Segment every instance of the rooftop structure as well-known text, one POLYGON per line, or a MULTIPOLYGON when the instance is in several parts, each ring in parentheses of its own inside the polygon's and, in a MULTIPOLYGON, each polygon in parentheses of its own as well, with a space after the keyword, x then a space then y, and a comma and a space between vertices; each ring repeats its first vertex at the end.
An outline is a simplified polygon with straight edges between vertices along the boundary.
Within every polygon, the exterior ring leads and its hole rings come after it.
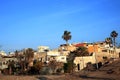
POLYGON ((49 48, 48 46, 39 46, 38 48, 38 52, 44 52, 50 49, 49 48))

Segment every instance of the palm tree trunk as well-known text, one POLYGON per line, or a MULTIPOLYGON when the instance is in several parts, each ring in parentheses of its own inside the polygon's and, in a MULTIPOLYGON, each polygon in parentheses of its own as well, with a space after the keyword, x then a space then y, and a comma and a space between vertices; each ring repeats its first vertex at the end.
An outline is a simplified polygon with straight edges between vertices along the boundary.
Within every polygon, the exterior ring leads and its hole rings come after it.
POLYGON ((115 37, 113 38, 114 42, 114 49, 116 45, 115 42, 115 37))
POLYGON ((66 40, 66 45, 68 45, 68 40, 66 40))
POLYGON ((115 49, 116 45, 115 42, 115 37, 113 38, 114 42, 114 52, 113 56, 114 54, 113 58, 115 58, 116 51, 115 49))

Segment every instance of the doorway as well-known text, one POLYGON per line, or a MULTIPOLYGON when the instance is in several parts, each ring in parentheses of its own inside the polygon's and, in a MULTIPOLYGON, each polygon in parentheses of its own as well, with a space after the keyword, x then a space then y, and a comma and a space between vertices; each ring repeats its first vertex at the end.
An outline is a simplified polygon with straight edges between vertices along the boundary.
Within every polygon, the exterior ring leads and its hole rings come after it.
POLYGON ((77 64, 78 72, 80 69, 80 64, 77 64))

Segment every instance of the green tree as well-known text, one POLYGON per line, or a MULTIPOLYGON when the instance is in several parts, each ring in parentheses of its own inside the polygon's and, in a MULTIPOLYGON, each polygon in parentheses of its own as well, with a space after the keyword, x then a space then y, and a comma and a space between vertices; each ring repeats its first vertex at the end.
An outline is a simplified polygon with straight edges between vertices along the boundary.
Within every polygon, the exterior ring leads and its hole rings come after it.
POLYGON ((51 60, 48 65, 52 70, 54 74, 55 73, 58 71, 56 70, 60 71, 58 70, 63 68, 63 63, 62 62, 58 62, 55 60, 51 60))
POLYGON ((42 69, 43 65, 43 63, 39 61, 36 61, 33 65, 28 71, 29 74, 39 74, 41 69, 42 69))
POLYGON ((118 35, 119 34, 115 31, 112 31, 110 35, 113 39, 113 43, 114 47, 113 46, 114 50, 114 52, 113 59, 116 52, 115 48, 116 46, 116 38, 118 35))
POLYGON ((14 73, 15 71, 15 62, 14 61, 10 61, 8 64, 9 73, 10 75, 14 73))
POLYGON ((75 57, 76 57, 89 56, 89 53, 86 47, 79 47, 74 51, 70 52, 68 60, 73 61, 75 57))
POLYGON ((25 60, 27 61, 31 61, 29 60, 33 59, 34 55, 34 50, 31 48, 27 48, 29 49, 24 50, 25 60))
POLYGON ((66 44, 68 44, 68 40, 70 40, 72 36, 71 37, 71 32, 67 31, 64 31, 63 36, 62 34, 62 38, 66 41, 66 44))
POLYGON ((75 64, 73 62, 69 61, 66 63, 64 63, 64 67, 63 65, 64 71, 65 73, 69 73, 73 72, 74 67, 75 69, 75 64))
POLYGON ((30 64, 30 62, 33 62, 34 52, 35 51, 31 48, 28 48, 24 50, 24 55, 27 68, 29 68, 30 64))
MULTIPOLYGON (((74 65, 74 61, 75 57, 79 57, 88 56, 89 54, 89 53, 86 47, 78 47, 75 51, 71 52, 70 53, 68 56, 68 60, 67 58, 68 62, 73 62, 72 63, 72 68, 69 68, 73 70, 72 71, 73 73, 74 65)), ((84 64, 84 60, 83 59, 83 64, 84 64)), ((69 63, 69 64, 70 64, 71 63, 69 63)), ((83 65, 83 66, 84 66, 84 65, 83 65)))
POLYGON ((15 53, 15 57, 19 60, 19 53, 16 49, 15 53))
POLYGON ((113 44, 115 49, 116 43, 116 38, 118 35, 119 34, 115 31, 112 31, 110 35, 113 39, 113 44))
POLYGON ((76 51, 75 56, 80 56, 78 57, 83 56, 89 56, 89 53, 86 47, 80 47, 75 51, 75 53, 76 51))

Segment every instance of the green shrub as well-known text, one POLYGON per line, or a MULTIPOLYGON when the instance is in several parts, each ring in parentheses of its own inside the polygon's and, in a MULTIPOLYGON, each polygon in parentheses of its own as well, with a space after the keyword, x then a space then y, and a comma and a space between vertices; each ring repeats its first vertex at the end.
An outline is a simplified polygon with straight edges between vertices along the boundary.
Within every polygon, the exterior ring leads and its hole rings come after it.
POLYGON ((74 63, 69 61, 68 63, 64 63, 64 71, 65 73, 69 73, 73 72, 74 68, 75 68, 75 64, 74 63))

